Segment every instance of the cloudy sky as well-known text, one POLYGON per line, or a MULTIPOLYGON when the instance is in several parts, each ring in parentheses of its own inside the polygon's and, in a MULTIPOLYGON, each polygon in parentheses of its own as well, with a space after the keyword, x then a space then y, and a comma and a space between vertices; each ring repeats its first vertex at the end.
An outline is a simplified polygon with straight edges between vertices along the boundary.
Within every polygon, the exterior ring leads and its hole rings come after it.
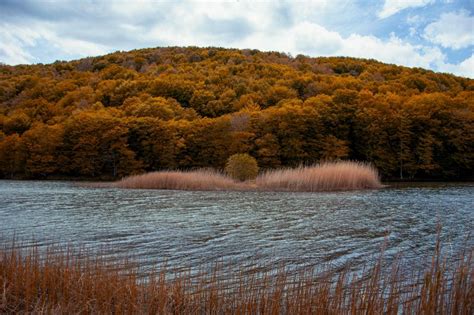
POLYGON ((161 46, 214 46, 271 50, 314 56, 348 56, 372 58, 385 62, 408 66, 417 66, 474 78, 474 56, 473 52, 474 36, 474 0, 328 0, 306 1, 221 1, 87 0, 40 1, 28 0, 0 0, 0 61, 7 64, 44 63, 104 54, 112 51, 161 46))

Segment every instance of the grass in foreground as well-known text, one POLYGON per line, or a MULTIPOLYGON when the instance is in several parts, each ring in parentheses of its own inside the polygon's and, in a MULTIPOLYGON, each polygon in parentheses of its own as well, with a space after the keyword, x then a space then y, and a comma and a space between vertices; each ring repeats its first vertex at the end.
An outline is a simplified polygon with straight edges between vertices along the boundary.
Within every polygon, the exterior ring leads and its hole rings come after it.
POLYGON ((127 177, 112 184, 114 187, 138 189, 165 189, 188 190, 228 190, 283 191, 303 191, 307 192, 373 189, 382 187, 379 175, 375 168, 365 163, 346 161, 342 162, 331 162, 291 169, 272 170, 260 174, 255 181, 238 182, 216 171, 208 170, 186 171, 162 171, 127 177))
POLYGON ((78 313, 183 314, 398 314, 471 314, 474 309, 474 269, 471 250, 453 264, 448 265, 441 256, 438 245, 430 266, 407 272, 400 261, 393 263, 386 273, 381 261, 360 275, 350 275, 346 272, 319 274, 310 271, 292 275, 283 269, 273 274, 263 274, 249 271, 227 274, 223 269, 215 268, 213 272, 196 275, 185 273, 178 275, 172 280, 167 280, 165 270, 150 275, 145 281, 138 276, 137 269, 126 263, 108 263, 97 257, 78 258, 71 250, 63 251, 48 250, 43 256, 33 248, 25 252, 13 247, 0 250, 0 313, 47 313, 70 314, 78 313))

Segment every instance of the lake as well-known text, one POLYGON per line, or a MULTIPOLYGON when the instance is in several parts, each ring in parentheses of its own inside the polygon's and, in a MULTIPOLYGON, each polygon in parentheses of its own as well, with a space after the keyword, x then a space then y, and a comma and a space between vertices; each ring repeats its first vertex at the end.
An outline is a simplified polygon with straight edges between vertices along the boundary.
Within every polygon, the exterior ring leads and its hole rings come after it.
POLYGON ((201 192, 158 190, 128 190, 84 187, 72 182, 50 181, 2 181, 0 183, 0 242, 10 243, 13 237, 28 245, 33 240, 41 246, 55 243, 79 245, 92 249, 102 249, 105 255, 113 257, 132 257, 139 260, 145 269, 166 262, 168 266, 178 268, 198 266, 220 261, 236 263, 241 265, 256 264, 271 268, 282 263, 296 267, 325 265, 336 268, 347 265, 356 269, 378 257, 383 249, 388 260, 400 253, 408 260, 416 260, 431 254, 435 245, 438 222, 442 225, 443 252, 452 256, 464 248, 474 246, 474 238, 467 235, 474 230, 474 183, 438 183, 399 185, 378 190, 325 193, 235 192, 201 192))

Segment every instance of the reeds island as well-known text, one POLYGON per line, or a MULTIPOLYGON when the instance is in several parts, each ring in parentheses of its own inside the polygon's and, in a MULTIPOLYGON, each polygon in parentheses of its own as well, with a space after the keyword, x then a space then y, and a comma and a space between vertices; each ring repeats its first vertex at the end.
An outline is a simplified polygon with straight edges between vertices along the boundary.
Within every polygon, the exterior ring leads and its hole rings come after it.
POLYGON ((348 161, 327 162, 310 166, 302 166, 295 168, 290 168, 264 171, 255 180, 242 182, 236 181, 220 172, 211 169, 188 171, 161 171, 127 177, 112 184, 113 187, 139 189, 162 189, 185 190, 233 190, 256 191, 295 191, 307 192, 376 189, 382 187, 377 169, 367 163, 348 161))
POLYGON ((332 272, 317 272, 313 270, 291 273, 284 267, 275 272, 254 272, 250 270, 227 272, 225 268, 216 267, 209 272, 198 273, 182 272, 169 278, 165 269, 150 273, 144 278, 140 276, 139 270, 132 263, 107 261, 99 256, 89 256, 79 255, 70 248, 66 251, 52 248, 43 251, 33 248, 4 247, 0 252, 0 314, 30 313, 37 314, 238 314, 460 314, 472 314, 474 307, 474 268, 471 249, 449 264, 440 253, 438 244, 430 263, 417 265, 413 270, 408 270, 401 260, 397 260, 386 266, 381 258, 371 267, 359 274, 352 274, 346 271, 332 272))

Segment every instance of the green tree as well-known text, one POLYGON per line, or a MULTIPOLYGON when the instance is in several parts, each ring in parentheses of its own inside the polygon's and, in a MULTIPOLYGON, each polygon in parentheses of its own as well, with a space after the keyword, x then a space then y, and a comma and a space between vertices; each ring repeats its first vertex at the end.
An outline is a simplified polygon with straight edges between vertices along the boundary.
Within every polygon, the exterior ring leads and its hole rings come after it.
POLYGON ((258 174, 258 165, 256 159, 251 156, 247 154, 233 154, 228 160, 226 164, 225 171, 232 178, 240 181, 251 180, 256 178, 258 174))

